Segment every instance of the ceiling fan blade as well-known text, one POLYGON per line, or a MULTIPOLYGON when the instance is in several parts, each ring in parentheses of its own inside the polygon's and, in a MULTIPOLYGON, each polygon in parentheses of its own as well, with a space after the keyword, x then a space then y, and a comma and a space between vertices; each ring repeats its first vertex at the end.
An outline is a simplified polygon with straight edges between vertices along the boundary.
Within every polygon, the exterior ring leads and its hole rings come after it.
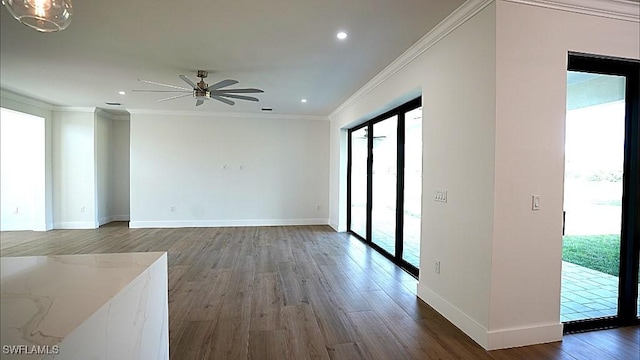
POLYGON ((226 94, 213 94, 217 96, 230 98, 244 100, 253 101, 258 102, 259 100, 258 98, 247 96, 240 95, 226 94))
POLYGON ((195 83, 190 79, 187 76, 183 75, 179 75, 180 79, 181 79, 189 85, 194 89, 198 89, 199 88, 197 84, 195 83))
POLYGON ((222 102, 232 106, 236 103, 232 101, 221 97, 216 95, 211 95, 211 98, 222 102))
POLYGON ((192 92, 192 90, 149 90, 139 89, 135 89, 131 91, 134 92, 145 92, 164 93, 174 93, 183 92, 181 93, 188 92, 192 92))
POLYGON ((201 99, 198 99, 196 102, 196 106, 199 106, 203 104, 205 102, 201 99))
POLYGON ((214 91, 218 94, 215 95, 218 95, 224 93, 263 93, 264 91, 260 89, 250 88, 243 88, 241 89, 229 89, 214 91))
POLYGON ((158 102, 162 102, 165 101, 179 98, 188 96, 192 96, 192 94, 190 93, 188 94, 179 95, 175 96, 161 99, 158 100, 158 102))
POLYGON ((207 90, 211 91, 219 89, 225 87, 237 84, 239 82, 238 81, 230 79, 228 79, 219 82, 208 87, 207 90))
POLYGON ((172 88, 184 90, 192 90, 194 89, 183 88, 185 87, 180 87, 172 85, 166 84, 150 81, 139 79, 138 80, 138 81, 155 85, 158 85, 172 88))

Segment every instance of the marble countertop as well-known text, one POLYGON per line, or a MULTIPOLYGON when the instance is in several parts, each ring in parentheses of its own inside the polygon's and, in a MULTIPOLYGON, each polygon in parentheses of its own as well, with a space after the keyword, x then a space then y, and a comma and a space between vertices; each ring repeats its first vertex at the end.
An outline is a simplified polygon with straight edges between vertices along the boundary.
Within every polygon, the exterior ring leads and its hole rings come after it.
POLYGON ((161 252, 147 253, 94 254, 80 255, 61 255, 0 258, 0 306, 1 310, 0 329, 1 347, 10 346, 25 345, 29 347, 40 346, 50 350, 117 294, 124 289, 147 268, 167 253, 161 252))

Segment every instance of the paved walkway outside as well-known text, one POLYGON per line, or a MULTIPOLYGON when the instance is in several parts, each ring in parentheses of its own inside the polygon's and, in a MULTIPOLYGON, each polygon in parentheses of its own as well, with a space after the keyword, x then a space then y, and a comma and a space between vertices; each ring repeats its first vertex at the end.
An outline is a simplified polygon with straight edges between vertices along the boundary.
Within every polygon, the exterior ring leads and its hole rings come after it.
MULTIPOLYGON (((601 317, 612 316, 617 314, 618 289, 618 277, 607 274, 580 266, 563 260, 562 273, 561 302, 561 322, 580 320, 601 317)), ((638 313, 640 313, 640 300, 638 303, 638 313)))

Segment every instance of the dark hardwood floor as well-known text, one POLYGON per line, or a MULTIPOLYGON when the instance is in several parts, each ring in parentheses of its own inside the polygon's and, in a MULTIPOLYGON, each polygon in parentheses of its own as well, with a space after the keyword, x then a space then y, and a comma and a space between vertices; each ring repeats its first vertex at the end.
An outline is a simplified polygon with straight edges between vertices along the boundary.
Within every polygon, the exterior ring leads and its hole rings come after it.
POLYGON ((416 280, 362 243, 344 234, 337 233, 327 226, 153 229, 129 229, 125 223, 112 223, 95 230, 57 230, 46 232, 0 232, 0 256, 167 251, 169 264, 170 359, 499 359, 640 359, 640 329, 636 327, 567 335, 562 342, 487 352, 415 296, 416 280))

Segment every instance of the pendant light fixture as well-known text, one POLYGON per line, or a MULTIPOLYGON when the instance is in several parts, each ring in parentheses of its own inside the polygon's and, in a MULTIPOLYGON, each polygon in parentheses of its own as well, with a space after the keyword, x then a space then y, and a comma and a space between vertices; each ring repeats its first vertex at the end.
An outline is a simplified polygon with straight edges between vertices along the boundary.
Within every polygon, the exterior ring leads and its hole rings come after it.
POLYGON ((40 32, 54 32, 63 30, 69 26, 73 13, 73 9, 71 0, 2 0, 2 4, 5 5, 12 16, 22 23, 40 32))

